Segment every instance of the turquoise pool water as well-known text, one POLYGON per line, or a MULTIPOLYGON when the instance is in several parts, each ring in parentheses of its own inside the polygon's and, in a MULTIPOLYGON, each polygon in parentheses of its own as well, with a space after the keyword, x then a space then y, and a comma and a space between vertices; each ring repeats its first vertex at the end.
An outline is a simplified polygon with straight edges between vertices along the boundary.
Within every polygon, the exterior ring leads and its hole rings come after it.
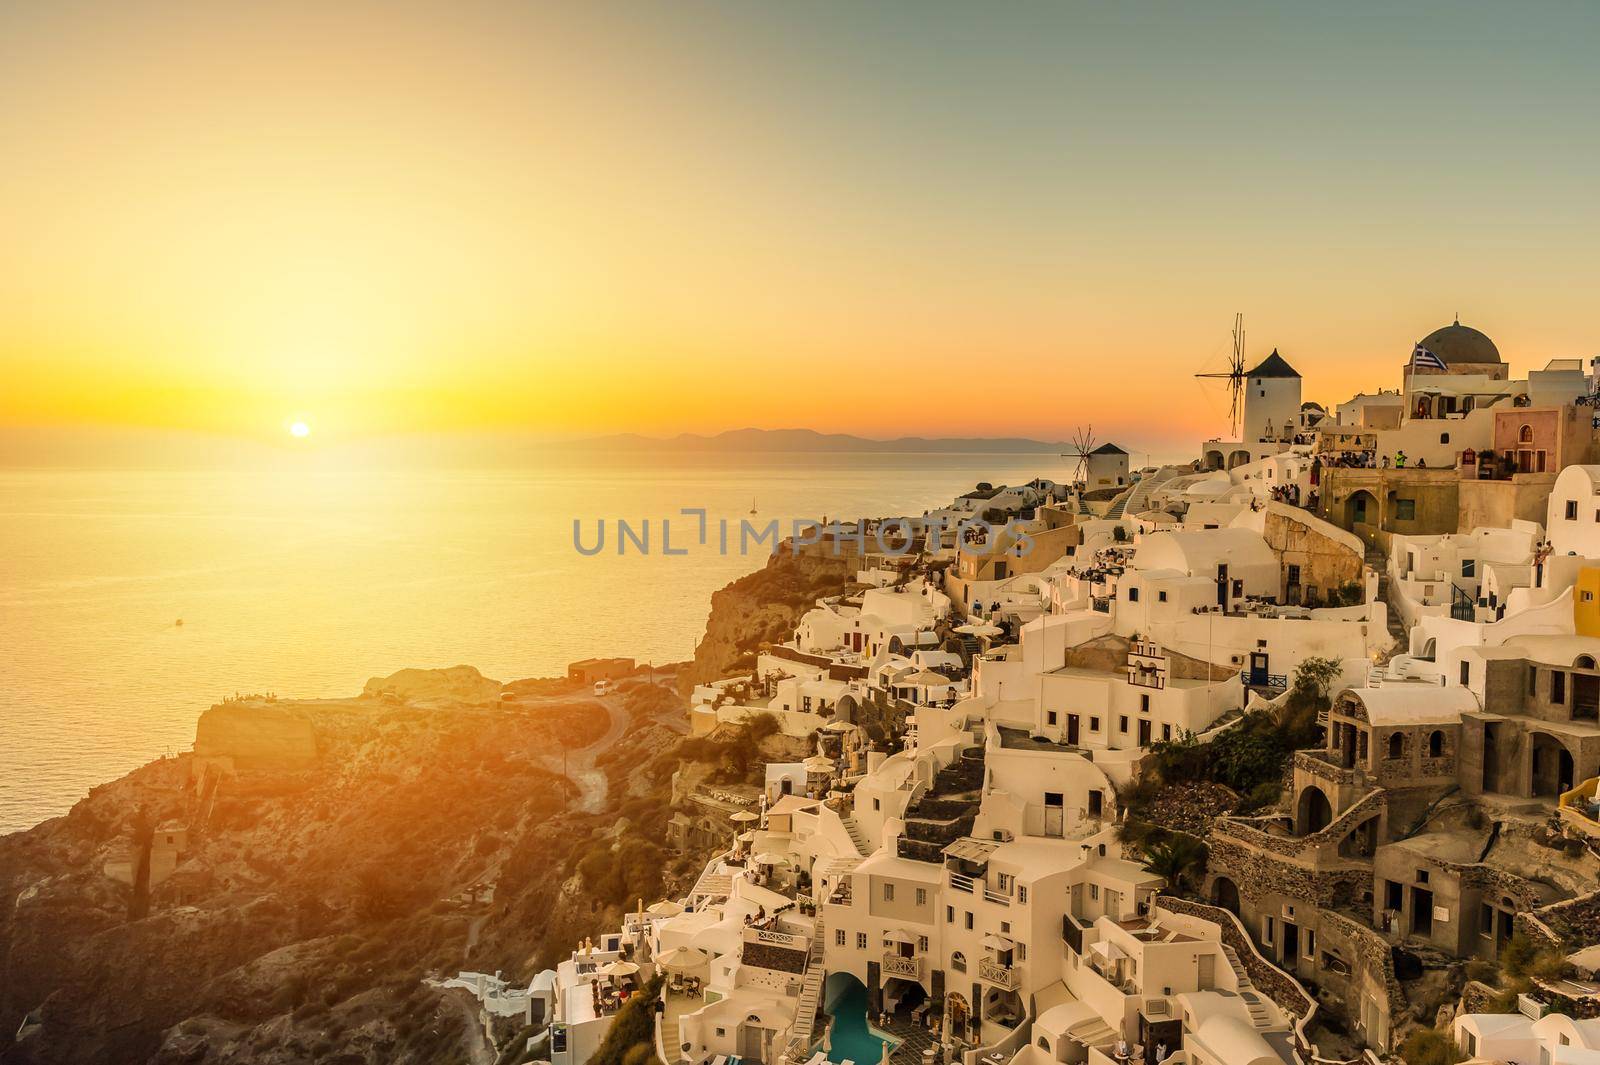
POLYGON ((841 978, 842 987, 835 998, 830 998, 827 1009, 833 1020, 828 1058, 833 1062, 853 1061, 857 1065, 876 1065, 881 1061, 884 1044, 893 1049, 897 1041, 880 1035, 867 1023, 867 992, 859 982, 849 978, 841 978))

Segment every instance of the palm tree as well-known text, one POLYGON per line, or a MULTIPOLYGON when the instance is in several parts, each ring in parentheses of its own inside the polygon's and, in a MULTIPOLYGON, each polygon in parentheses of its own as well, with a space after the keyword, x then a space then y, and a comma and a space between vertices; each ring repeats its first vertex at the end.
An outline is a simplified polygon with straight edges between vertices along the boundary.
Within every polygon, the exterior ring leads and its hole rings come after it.
POLYGON ((1185 834, 1173 833, 1161 842, 1148 847, 1145 853, 1147 869, 1165 879, 1170 890, 1179 895, 1188 894, 1197 889, 1204 877, 1208 855, 1207 847, 1199 839, 1185 834))

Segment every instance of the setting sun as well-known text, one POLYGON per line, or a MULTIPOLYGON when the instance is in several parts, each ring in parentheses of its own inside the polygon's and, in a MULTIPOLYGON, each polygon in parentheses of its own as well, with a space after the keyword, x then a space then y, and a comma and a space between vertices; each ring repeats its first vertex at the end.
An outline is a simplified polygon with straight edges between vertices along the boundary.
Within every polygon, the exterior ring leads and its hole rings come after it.
POLYGON ((311 429, 308 423, 302 420, 296 420, 291 422, 288 428, 290 435, 296 438, 305 438, 310 436, 311 429))

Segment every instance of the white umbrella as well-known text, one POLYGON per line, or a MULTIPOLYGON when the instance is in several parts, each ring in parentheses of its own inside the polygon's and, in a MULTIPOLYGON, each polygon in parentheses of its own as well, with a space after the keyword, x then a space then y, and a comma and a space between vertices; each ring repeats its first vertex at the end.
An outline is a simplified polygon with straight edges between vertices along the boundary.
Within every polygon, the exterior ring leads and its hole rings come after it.
POLYGON ((824 755, 813 755, 804 760, 804 764, 809 768, 813 768, 830 769, 834 767, 834 759, 824 755))
POLYGON ((711 957, 703 951, 692 947, 680 946, 662 954, 655 960, 658 966, 673 972, 687 972, 707 965, 711 957))
POLYGON ((741 842, 746 843, 750 843, 754 841, 756 834, 754 830, 750 830, 739 834, 738 839, 741 842))
POLYGON ((634 975, 639 971, 639 967, 636 963, 618 960, 602 967, 598 970, 602 975, 613 978, 634 975))
POLYGON ((646 912, 653 916, 662 917, 671 917, 683 913, 683 907, 675 901, 662 899, 647 908, 646 912))
POLYGON ((858 727, 852 723, 835 719, 822 726, 824 731, 839 733, 850 731, 858 727))
POLYGON ((731 821, 739 823, 750 823, 760 820, 760 815, 751 811, 745 810, 741 810, 729 816, 731 821))
POLYGON ((790 864, 790 859, 785 856, 771 852, 764 852, 754 856, 754 860, 757 864, 764 865, 785 865, 790 864))

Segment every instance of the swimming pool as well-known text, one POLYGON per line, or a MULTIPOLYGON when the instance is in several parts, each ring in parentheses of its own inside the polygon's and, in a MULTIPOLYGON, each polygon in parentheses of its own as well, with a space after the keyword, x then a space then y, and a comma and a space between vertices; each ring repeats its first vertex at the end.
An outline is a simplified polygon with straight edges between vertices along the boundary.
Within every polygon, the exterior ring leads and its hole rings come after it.
POLYGON ((868 1023, 866 988, 856 980, 841 973, 829 978, 830 991, 836 989, 836 996, 828 999, 827 1011, 833 1018, 828 1056, 831 1062, 853 1061, 857 1065, 875 1065, 881 1060, 885 1043, 892 1049, 899 1043, 868 1023))

